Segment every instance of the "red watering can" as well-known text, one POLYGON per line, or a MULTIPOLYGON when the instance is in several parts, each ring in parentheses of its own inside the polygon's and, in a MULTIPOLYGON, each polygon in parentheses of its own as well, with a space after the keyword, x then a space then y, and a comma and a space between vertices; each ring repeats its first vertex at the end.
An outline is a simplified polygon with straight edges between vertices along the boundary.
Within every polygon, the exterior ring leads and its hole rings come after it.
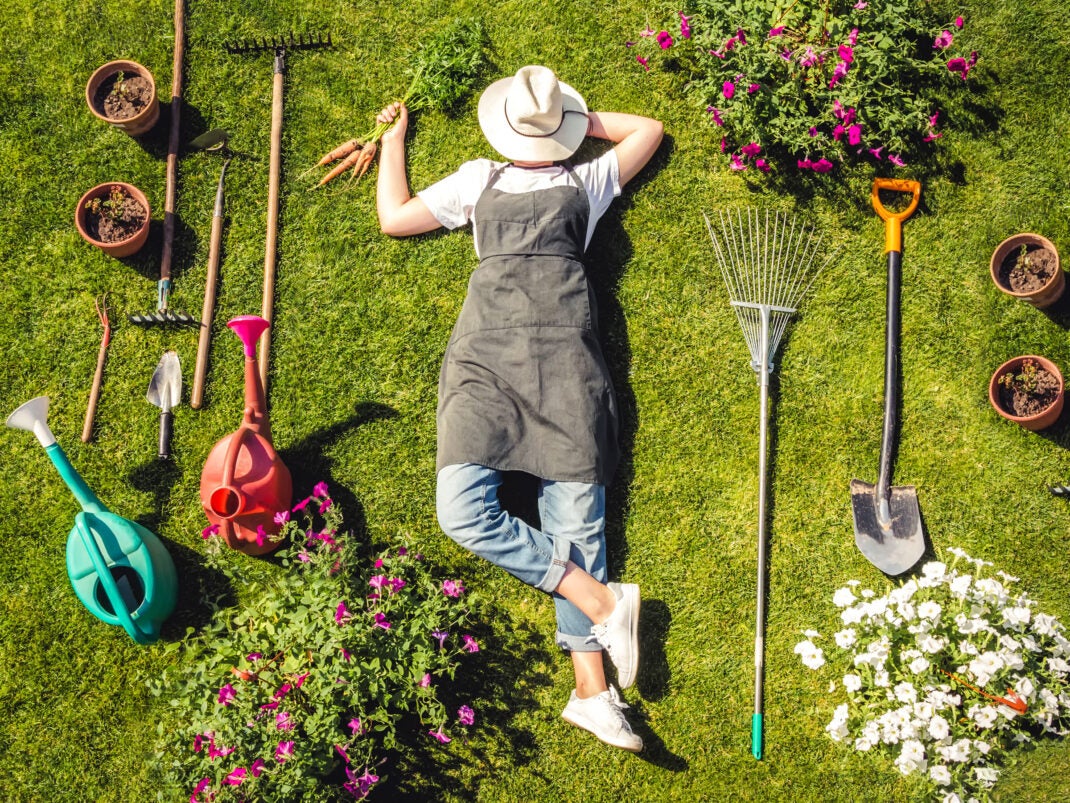
POLYGON ((275 520, 276 512, 289 510, 292 500, 292 479, 289 471, 273 448, 263 386, 259 374, 255 350, 257 341, 270 324, 264 318, 249 315, 236 317, 227 324, 243 342, 245 355, 245 406, 242 424, 236 431, 217 442, 208 456, 201 476, 200 495, 208 520, 219 527, 219 533, 230 547, 251 555, 266 554, 280 546, 269 538, 282 528, 275 520))

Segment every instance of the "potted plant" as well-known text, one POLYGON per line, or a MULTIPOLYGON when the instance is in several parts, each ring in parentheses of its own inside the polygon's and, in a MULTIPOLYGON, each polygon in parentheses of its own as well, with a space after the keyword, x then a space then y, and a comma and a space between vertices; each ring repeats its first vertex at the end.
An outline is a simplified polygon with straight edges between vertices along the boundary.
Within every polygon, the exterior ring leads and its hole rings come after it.
POLYGON ((1029 355, 1016 357, 1002 364, 992 375, 989 386, 989 400, 995 410, 1002 416, 1032 431, 1044 429, 1054 424, 1060 415, 1064 404, 1064 381, 1061 372, 1051 361, 1039 356, 1029 355))
POLYGON ((89 107, 94 115, 132 136, 139 136, 153 127, 159 118, 160 110, 154 79, 150 71, 139 63, 129 60, 115 60, 102 65, 90 77, 86 86, 86 99, 89 107))
POLYGON ((1061 268, 1059 254, 1053 243, 1041 235, 1027 232, 1014 235, 1001 242, 993 252, 990 263, 990 272, 993 280, 998 288, 1009 295, 1026 301, 1039 308, 1051 307, 1062 296, 1065 284, 1064 274, 1061 268))
POLYGON ((108 182, 93 187, 80 198, 75 208, 75 222, 80 235, 87 241, 114 257, 124 257, 136 253, 146 242, 150 228, 151 211, 147 198, 137 187, 121 182, 108 182))

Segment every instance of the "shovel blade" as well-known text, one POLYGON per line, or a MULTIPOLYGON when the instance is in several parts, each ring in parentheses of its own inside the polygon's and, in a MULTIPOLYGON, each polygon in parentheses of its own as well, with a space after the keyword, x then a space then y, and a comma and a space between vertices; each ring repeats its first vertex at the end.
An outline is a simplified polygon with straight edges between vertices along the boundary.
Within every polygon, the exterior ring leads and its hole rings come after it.
POLYGON ((882 525, 879 510, 880 501, 876 486, 854 479, 850 485, 856 546, 871 563, 888 575, 897 576, 904 573, 917 564, 925 550, 920 510, 915 486, 890 487, 888 504, 890 516, 886 526, 882 525))

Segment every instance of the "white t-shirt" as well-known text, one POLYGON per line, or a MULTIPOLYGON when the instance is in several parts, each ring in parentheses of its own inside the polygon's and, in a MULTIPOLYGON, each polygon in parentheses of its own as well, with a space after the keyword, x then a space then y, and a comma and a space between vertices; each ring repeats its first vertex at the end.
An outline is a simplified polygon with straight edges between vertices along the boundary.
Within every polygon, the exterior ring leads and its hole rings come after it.
MULTIPOLYGON (((479 223, 474 217, 475 206, 495 170, 507 163, 483 159, 478 159, 462 164, 457 171, 416 194, 445 228, 453 229, 472 222, 474 231, 479 223)), ((614 198, 620 195, 619 168, 615 152, 611 149, 599 157, 589 162, 572 166, 572 170, 586 191, 590 210, 584 249, 590 244, 596 224, 614 198)), ((557 186, 574 186, 564 166, 556 164, 539 168, 522 168, 508 164, 495 184, 495 189, 508 193, 524 193, 557 186)))

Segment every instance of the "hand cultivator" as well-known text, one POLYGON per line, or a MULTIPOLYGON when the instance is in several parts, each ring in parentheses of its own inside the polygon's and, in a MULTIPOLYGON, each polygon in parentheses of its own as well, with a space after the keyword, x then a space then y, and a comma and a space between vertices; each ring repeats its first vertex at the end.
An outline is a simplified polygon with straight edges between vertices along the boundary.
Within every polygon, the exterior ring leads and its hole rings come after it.
MULTIPOLYGON (((275 283, 275 269, 279 186, 280 180, 283 113, 283 81, 287 51, 295 50, 328 48, 332 44, 329 32, 325 38, 321 35, 295 36, 292 32, 289 36, 236 41, 225 44, 226 51, 233 54, 254 53, 270 51, 274 52, 274 66, 268 199, 268 210, 264 273, 264 284, 261 316, 271 325, 273 318, 273 306, 275 283)), ((259 363, 261 381, 266 393, 270 348, 270 328, 266 328, 261 336, 259 363)))
POLYGON ((765 601, 767 593, 767 437, 769 410, 769 387, 775 352, 791 318, 816 278, 835 256, 834 252, 820 260, 822 240, 814 228, 780 213, 750 210, 719 215, 719 228, 715 230, 707 216, 706 225, 714 246, 714 252, 751 355, 751 366, 757 372, 760 391, 758 545, 758 574, 755 653, 755 692, 752 722, 752 753, 755 759, 761 760, 763 748, 765 601))

